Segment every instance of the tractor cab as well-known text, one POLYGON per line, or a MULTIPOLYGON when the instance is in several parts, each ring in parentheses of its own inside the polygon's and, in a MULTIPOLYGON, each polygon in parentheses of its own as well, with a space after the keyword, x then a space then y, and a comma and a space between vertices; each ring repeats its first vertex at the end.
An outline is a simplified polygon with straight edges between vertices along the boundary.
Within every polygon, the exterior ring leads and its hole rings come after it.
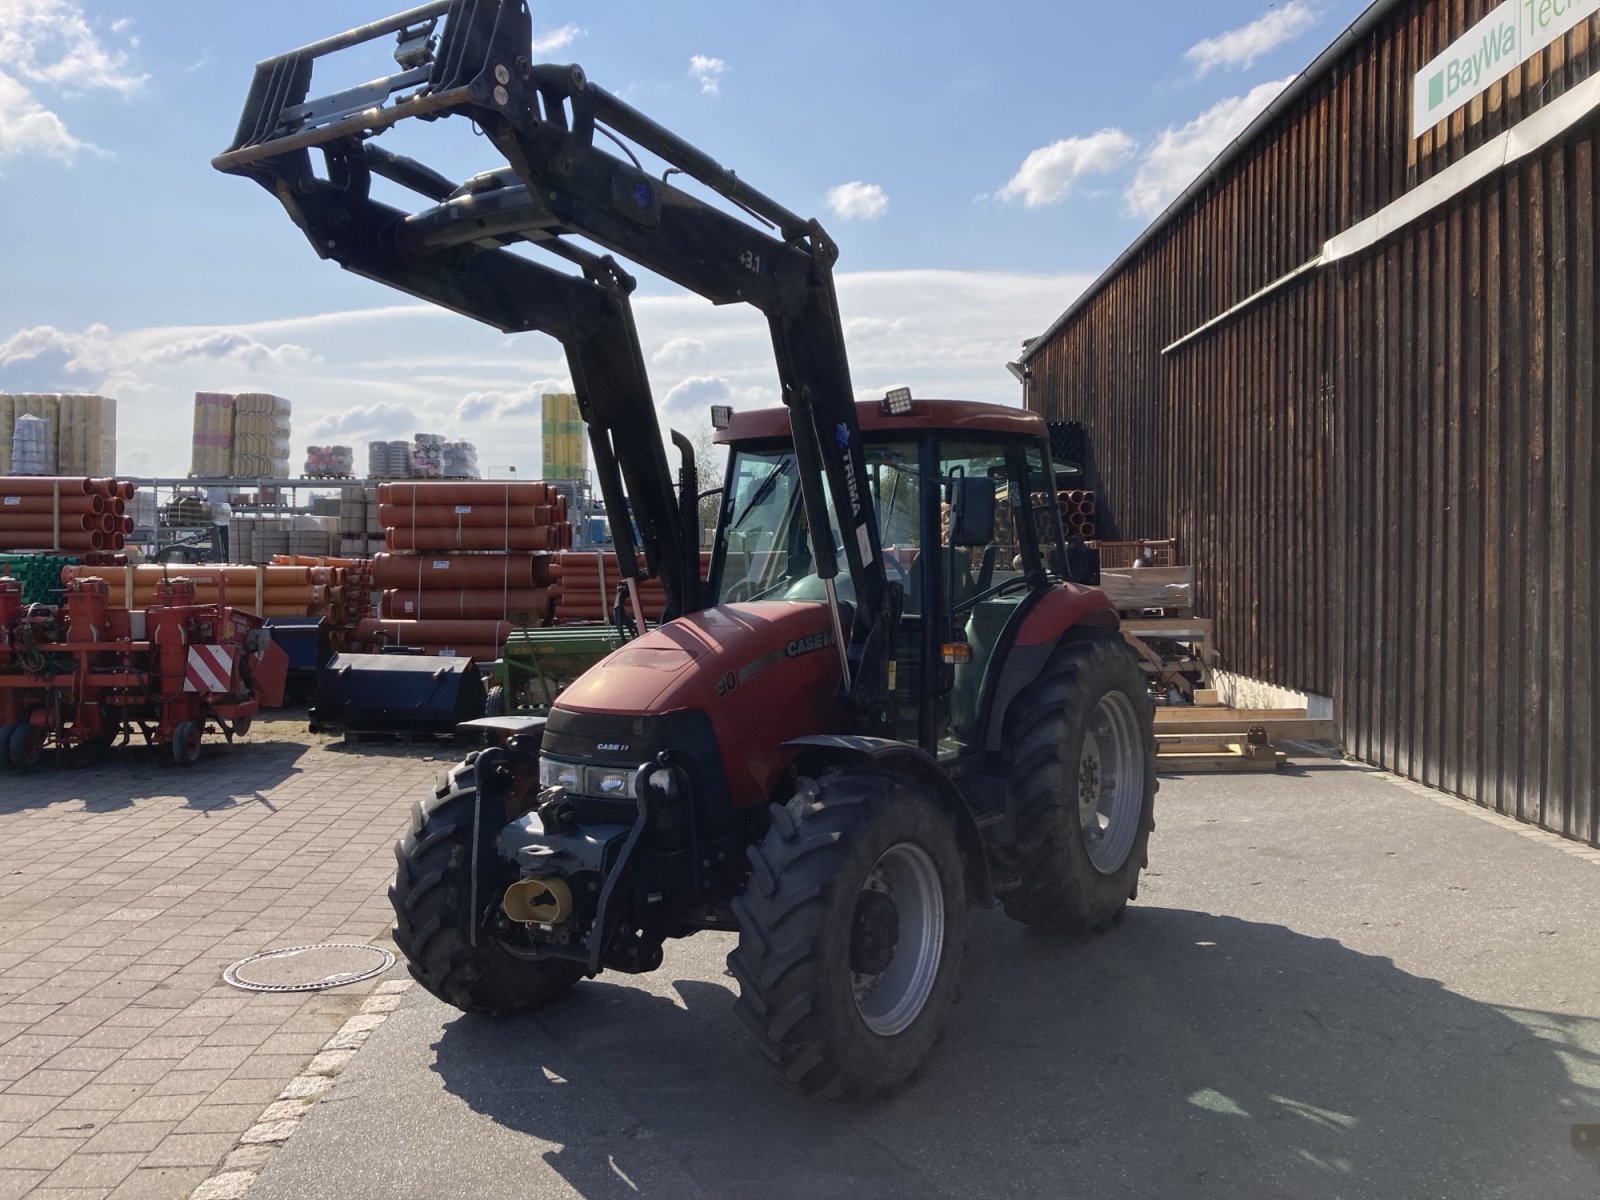
MULTIPOLYGON (((901 612, 890 674, 894 737, 950 762, 976 743, 985 678, 1031 593, 1050 586, 1061 573, 1063 546, 1043 422, 1038 416, 1015 408, 955 401, 906 398, 857 405, 867 474, 889 580, 901 590, 901 612)), ((787 410, 774 409, 732 415, 715 438, 731 449, 709 585, 712 603, 737 604, 766 600, 826 601, 812 558, 787 410)), ((843 605, 855 601, 849 580, 842 577, 837 592, 843 605)), ((828 533, 837 548, 841 537, 834 521, 828 533)))

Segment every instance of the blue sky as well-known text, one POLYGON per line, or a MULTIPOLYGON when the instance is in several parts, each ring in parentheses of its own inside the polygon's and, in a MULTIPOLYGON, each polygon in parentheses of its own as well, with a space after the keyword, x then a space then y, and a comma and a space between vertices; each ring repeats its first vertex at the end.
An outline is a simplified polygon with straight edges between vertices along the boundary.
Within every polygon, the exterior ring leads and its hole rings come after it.
MULTIPOLYGON (((533 6, 543 60, 580 62, 590 75, 793 209, 819 216, 842 246, 839 281, 856 388, 865 395, 907 383, 918 392, 1015 403, 1020 395, 1003 365, 1086 285, 1272 96, 1360 11, 1362 0, 1065 3, 752 5, 723 0, 533 6)), ((120 399, 121 470, 130 474, 184 473, 194 390, 269 390, 295 402, 295 446, 401 436, 420 430, 475 440, 487 465, 537 472, 537 395, 566 381, 560 349, 542 337, 512 338, 423 306, 318 260, 276 203, 252 183, 214 173, 208 160, 230 140, 255 60, 406 7, 361 0, 281 0, 259 4, 112 0, 0 0, 0 391, 99 391, 120 399)), ((682 429, 703 425, 705 403, 774 404, 777 399, 764 328, 753 313, 716 309, 646 276, 635 306, 659 406, 682 429)), ((439 167, 457 178, 497 164, 463 121, 427 133, 439 167)))

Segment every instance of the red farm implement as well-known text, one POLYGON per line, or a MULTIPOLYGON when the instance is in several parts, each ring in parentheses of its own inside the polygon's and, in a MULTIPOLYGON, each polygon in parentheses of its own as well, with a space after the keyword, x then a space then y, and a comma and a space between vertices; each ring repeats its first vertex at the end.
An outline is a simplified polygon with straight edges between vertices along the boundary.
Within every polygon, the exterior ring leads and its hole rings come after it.
POLYGON ((247 730, 257 711, 281 704, 287 661, 258 617, 222 604, 196 604, 194 583, 181 577, 159 583, 156 603, 141 612, 109 605, 107 583, 97 577, 72 580, 61 605, 23 604, 20 584, 0 578, 0 764, 24 771, 38 765, 50 749, 91 757, 137 735, 162 750, 164 759, 185 767, 195 764, 206 732, 220 733, 230 741, 247 730))

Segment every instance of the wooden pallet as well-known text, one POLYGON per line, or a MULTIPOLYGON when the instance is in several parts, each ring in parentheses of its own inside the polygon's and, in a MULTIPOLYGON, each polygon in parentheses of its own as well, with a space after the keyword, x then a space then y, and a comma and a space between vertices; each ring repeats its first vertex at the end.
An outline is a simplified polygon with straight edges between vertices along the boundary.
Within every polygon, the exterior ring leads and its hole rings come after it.
POLYGON ((1238 710, 1217 705, 1156 707, 1154 725, 1157 744, 1157 769, 1164 773, 1210 773, 1276 771, 1288 757, 1275 743, 1285 740, 1337 741, 1337 727, 1335 721, 1309 719, 1305 709, 1238 710), (1266 732, 1266 742, 1251 743, 1249 733, 1255 728, 1266 732))
POLYGON ((1275 772, 1287 761, 1287 754, 1271 745, 1252 745, 1246 742, 1221 739, 1157 735, 1157 772, 1163 774, 1238 773, 1275 772))

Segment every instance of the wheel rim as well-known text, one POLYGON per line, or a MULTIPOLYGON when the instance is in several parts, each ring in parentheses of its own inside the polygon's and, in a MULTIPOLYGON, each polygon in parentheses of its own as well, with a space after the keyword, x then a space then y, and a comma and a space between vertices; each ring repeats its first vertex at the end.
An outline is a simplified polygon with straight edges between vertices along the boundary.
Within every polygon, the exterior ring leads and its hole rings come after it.
POLYGON ((869 1030, 883 1037, 895 1036, 909 1027, 924 1009, 937 979, 943 951, 945 920, 944 894, 937 869, 930 855, 918 845, 902 842, 888 849, 875 863, 859 893, 852 918, 850 952, 850 980, 856 1008, 869 1030))
POLYGON ((1139 723, 1131 700, 1119 690, 1102 695, 1086 726, 1076 781, 1079 818, 1088 855, 1093 868, 1104 874, 1114 873, 1124 865, 1135 839, 1143 808, 1145 759, 1139 723))

